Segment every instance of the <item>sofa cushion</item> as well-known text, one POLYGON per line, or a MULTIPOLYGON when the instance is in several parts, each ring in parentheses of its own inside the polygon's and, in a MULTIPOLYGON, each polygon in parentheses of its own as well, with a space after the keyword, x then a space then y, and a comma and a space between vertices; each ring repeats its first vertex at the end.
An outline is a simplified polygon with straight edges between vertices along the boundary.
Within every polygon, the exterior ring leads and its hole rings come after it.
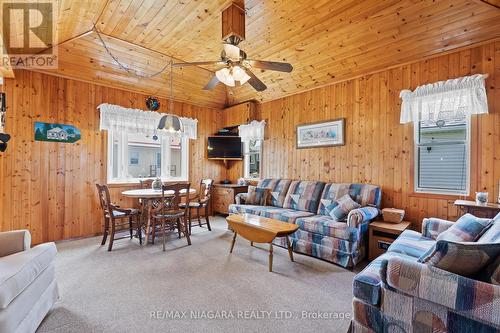
POLYGON ((489 227, 484 233, 477 241, 477 242, 482 243, 496 243, 500 242, 500 212, 493 220, 489 227))
POLYGON ((302 211, 290 209, 273 207, 269 207, 261 212, 261 216, 275 219, 290 223, 295 223, 296 219, 298 218, 311 216, 315 215, 313 213, 302 211))
POLYGON ((471 277, 478 274, 499 256, 500 252, 500 243, 481 243, 473 242, 457 243, 444 240, 438 240, 435 245, 426 253, 421 256, 418 261, 462 276, 471 277))
POLYGON ((315 213, 317 210, 321 193, 325 184, 326 183, 314 181, 293 181, 290 185, 282 208, 286 208, 311 212, 311 213, 315 213))
POLYGON ((381 272, 381 267, 383 260, 395 257, 401 257, 413 261, 417 261, 417 258, 394 252, 386 252, 374 260, 364 269, 354 277, 353 286, 353 296, 371 305, 379 305, 381 298, 381 287, 382 283, 381 272))
POLYGON ((349 214, 352 210, 362 207, 357 203, 347 194, 336 200, 331 204, 327 207, 328 213, 332 218, 338 221, 346 221, 349 214))
POLYGON ((453 242, 472 242, 478 239, 490 224, 493 221, 490 219, 479 218, 470 214, 466 214, 461 217, 449 228, 445 231, 440 234, 436 239, 437 241, 442 240, 453 242))
POLYGON ((415 231, 411 230, 405 230, 390 246, 387 251, 392 252, 404 254, 413 257, 418 258, 420 257, 435 245, 436 241, 432 239, 424 237, 419 233, 415 231))
POLYGON ((243 214, 248 213, 246 214, 260 215, 261 211, 269 207, 264 206, 256 205, 255 205, 231 204, 229 207, 229 213, 232 214, 243 214))
POLYGON ((266 178, 268 179, 263 179, 258 182, 257 187, 260 188, 266 188, 270 190, 270 205, 277 207, 283 207, 283 205, 287 192, 292 181, 288 179, 276 179, 266 178))
POLYGON ((56 247, 54 243, 45 243, 32 248, 29 250, 7 256, 0 259, 0 309, 5 309, 13 299, 21 293, 37 278, 40 273, 46 269, 55 258, 57 251, 56 247))
POLYGON ((374 185, 366 184, 336 183, 330 183, 326 184, 322 193, 318 209, 317 214, 322 215, 328 215, 326 208, 334 201, 349 193, 351 198, 362 206, 362 207, 370 205, 371 206, 380 207, 381 197, 381 191, 380 187, 374 185))
POLYGON ((314 215, 314 216, 302 218, 298 218, 295 223, 299 226, 299 229, 310 232, 316 234, 339 238, 354 242, 358 240, 359 229, 350 227, 344 222, 339 222, 328 216, 320 215, 314 215))
POLYGON ((245 203, 249 205, 257 205, 264 206, 266 205, 268 201, 269 189, 263 188, 257 188, 254 186, 249 186, 248 188, 248 192, 245 203))

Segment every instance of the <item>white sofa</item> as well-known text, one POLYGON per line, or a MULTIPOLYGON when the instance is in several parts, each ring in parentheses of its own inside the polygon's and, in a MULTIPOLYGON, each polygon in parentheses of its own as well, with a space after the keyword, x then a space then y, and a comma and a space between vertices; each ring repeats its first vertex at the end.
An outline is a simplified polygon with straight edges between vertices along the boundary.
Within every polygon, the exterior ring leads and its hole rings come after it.
POLYGON ((0 333, 16 333, 35 332, 43 319, 59 297, 58 288, 55 276, 55 259, 57 251, 55 243, 46 243, 31 248, 31 236, 28 230, 0 232, 0 333))

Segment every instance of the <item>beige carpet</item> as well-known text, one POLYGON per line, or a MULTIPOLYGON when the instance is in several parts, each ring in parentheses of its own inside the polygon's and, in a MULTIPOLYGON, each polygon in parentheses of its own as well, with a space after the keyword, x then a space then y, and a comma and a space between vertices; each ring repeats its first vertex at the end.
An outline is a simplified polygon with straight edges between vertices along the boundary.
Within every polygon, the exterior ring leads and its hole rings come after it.
POLYGON ((162 252, 160 240, 154 245, 140 247, 136 241, 122 240, 116 242, 114 250, 110 253, 100 245, 100 237, 58 243, 57 276, 62 298, 42 323, 38 332, 253 332, 347 332, 352 311, 351 306, 353 272, 323 261, 295 253, 295 263, 290 262, 286 249, 275 247, 273 273, 268 272, 267 246, 251 247, 248 241, 238 238, 232 255, 229 250, 232 233, 226 230, 225 219, 215 217, 211 233, 205 228, 193 227, 192 246, 186 246, 186 239, 169 238, 167 252, 162 252))

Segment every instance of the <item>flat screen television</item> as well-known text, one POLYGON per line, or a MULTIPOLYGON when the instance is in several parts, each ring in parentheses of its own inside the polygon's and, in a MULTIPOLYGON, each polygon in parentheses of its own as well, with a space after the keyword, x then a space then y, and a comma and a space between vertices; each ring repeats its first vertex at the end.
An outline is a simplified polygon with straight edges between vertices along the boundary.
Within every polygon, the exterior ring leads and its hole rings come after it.
POLYGON ((208 156, 209 159, 242 159, 243 155, 242 150, 242 142, 240 137, 236 136, 213 136, 208 138, 208 142, 207 146, 208 156))

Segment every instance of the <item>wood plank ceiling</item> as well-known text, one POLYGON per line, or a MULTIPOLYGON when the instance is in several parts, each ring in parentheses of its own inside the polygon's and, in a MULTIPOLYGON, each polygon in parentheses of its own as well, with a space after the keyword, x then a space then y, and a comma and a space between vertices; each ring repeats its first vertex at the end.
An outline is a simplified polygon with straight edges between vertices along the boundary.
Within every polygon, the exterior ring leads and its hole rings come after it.
MULTIPOLYGON (((342 0, 286 1, 246 0, 246 40, 239 45, 253 59, 290 62, 295 68, 291 74, 254 70, 269 89, 259 94, 248 85, 229 89, 221 85, 211 92, 203 91, 203 87, 213 74, 214 68, 186 68, 174 71, 174 91, 176 99, 201 105, 220 107, 252 99, 266 101, 325 85, 469 45, 500 37, 500 10, 482 1, 474 0, 342 0)), ((91 29, 95 21, 98 30, 102 32, 111 50, 123 63, 139 72, 152 73, 163 67, 170 56, 180 61, 218 60, 221 48, 221 10, 229 4, 230 0, 105 0, 79 1, 59 0, 58 41, 60 45, 60 67, 55 72, 59 75, 160 96, 168 96, 168 72, 153 79, 137 79, 118 67, 106 53, 95 33, 73 38, 91 29)))

